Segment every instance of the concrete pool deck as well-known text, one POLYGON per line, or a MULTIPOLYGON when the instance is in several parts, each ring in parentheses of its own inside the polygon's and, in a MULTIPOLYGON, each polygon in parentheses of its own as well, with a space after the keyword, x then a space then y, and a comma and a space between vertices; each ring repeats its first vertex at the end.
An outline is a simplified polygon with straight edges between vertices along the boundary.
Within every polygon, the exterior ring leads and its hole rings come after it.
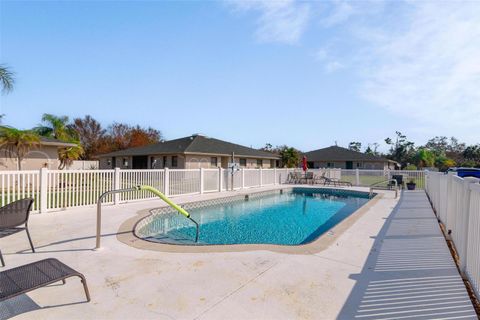
MULTIPOLYGON (((17 315, 16 319, 130 319, 334 319, 465 318, 477 319, 475 313, 429 204, 423 191, 403 193, 400 201, 393 199, 393 192, 387 192, 325 249, 314 253, 293 254, 261 250, 236 252, 182 253, 144 250, 128 246, 117 239, 119 227, 140 210, 162 206, 159 200, 146 201, 117 206, 105 206, 103 212, 102 249, 95 251, 95 207, 31 215, 30 229, 37 253, 27 251, 28 242, 23 232, 0 240, 0 245, 8 268, 49 257, 55 257, 86 275, 92 298, 91 303, 85 303, 81 282, 74 279, 67 280, 67 285, 53 285, 0 303, 0 320, 17 315)), ((177 197, 174 201, 200 200, 222 196, 217 193, 186 197, 177 197)))

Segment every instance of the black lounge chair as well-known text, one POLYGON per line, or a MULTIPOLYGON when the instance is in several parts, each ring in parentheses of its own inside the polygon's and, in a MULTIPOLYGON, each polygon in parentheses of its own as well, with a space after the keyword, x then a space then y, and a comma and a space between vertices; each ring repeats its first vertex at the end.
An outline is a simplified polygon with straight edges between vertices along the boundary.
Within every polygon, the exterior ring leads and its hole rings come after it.
POLYGON ((352 183, 347 181, 343 181, 336 178, 329 178, 325 176, 325 173, 323 173, 322 176, 319 177, 314 180, 316 182, 323 182, 324 185, 331 185, 333 184, 335 186, 352 186, 352 183))
MULTIPOLYGON (((36 252, 35 251, 28 228, 28 220, 30 211, 34 200, 30 198, 25 198, 27 199, 18 200, 0 208, 0 238, 6 237, 8 236, 24 230, 26 231, 32 252, 36 252)), ((5 263, 0 249, 0 261, 3 267, 5 263)))
POLYGON ((49 258, 0 272, 0 302, 48 285, 56 282, 61 281, 65 284, 65 279, 74 276, 80 277, 81 281, 83 285, 87 301, 90 301, 90 297, 86 281, 84 275, 67 266, 58 260, 53 258, 49 258))

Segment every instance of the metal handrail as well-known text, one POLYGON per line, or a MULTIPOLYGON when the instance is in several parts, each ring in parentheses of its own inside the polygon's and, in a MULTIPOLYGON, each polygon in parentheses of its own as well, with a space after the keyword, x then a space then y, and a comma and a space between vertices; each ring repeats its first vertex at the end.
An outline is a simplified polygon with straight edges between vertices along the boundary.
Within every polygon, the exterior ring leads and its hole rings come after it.
POLYGON ((100 249, 101 229, 101 208, 102 201, 107 195, 126 192, 138 191, 143 190, 148 191, 153 193, 159 197, 171 207, 194 223, 196 227, 196 235, 195 242, 198 242, 199 234, 199 225, 190 215, 187 211, 172 201, 160 191, 152 187, 144 185, 139 185, 134 187, 122 189, 112 190, 105 192, 101 194, 97 201, 97 212, 96 245, 96 249, 100 249))
POLYGON ((369 190, 370 199, 373 195, 373 191, 377 185, 388 182, 394 182, 395 188, 395 200, 398 196, 398 181, 395 179, 389 179, 387 180, 375 183, 371 185, 370 186, 370 192, 369 190))

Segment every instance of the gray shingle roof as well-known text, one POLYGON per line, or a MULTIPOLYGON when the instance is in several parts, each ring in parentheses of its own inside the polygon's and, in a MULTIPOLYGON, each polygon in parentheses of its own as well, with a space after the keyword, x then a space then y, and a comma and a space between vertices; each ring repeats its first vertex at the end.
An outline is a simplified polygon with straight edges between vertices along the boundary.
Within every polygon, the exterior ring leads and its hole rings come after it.
POLYGON ((41 136, 40 137, 40 144, 43 145, 48 145, 61 147, 65 147, 76 146, 76 144, 63 141, 58 139, 41 136))
POLYGON ((232 143, 200 135, 195 135, 187 137, 162 142, 145 146, 127 149, 105 154, 99 155, 99 157, 128 156, 163 154, 173 154, 177 153, 196 154, 202 153, 207 154, 216 154, 229 156, 233 151, 237 157, 238 156, 279 159, 278 155, 268 152, 255 149, 232 143))
POLYGON ((307 158, 308 161, 385 161, 390 161, 387 159, 382 157, 378 157, 373 155, 354 151, 344 148, 336 146, 333 146, 325 148, 311 151, 304 154, 307 158))

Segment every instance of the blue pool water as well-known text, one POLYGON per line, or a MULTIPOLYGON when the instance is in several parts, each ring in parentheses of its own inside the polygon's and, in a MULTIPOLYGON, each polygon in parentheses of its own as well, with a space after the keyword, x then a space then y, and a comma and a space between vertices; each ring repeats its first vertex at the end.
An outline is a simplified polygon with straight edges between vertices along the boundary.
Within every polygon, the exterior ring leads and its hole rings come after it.
POLYGON ((147 240, 175 244, 219 245, 232 244, 265 244, 296 245, 311 242, 334 226, 368 201, 368 196, 363 194, 355 194, 315 191, 304 189, 294 190, 280 194, 272 194, 247 200, 239 200, 226 203, 188 210, 194 220, 200 223, 199 242, 195 243, 195 225, 184 217, 174 213, 159 214, 146 226, 141 229, 140 233, 148 234, 147 240))

